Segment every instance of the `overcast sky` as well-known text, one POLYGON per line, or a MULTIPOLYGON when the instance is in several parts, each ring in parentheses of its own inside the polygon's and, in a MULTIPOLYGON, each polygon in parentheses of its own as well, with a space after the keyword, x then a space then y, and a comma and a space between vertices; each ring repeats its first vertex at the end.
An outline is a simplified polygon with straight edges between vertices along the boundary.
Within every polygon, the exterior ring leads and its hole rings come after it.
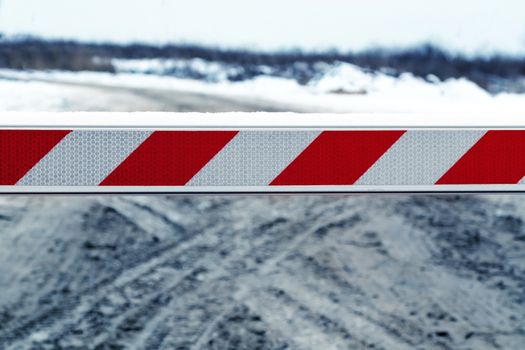
POLYGON ((359 50, 375 46, 402 47, 430 41, 453 51, 468 53, 489 53, 495 51, 516 54, 525 54, 525 0, 503 0, 495 1, 473 0, 267 0, 258 1, 236 0, 6 0, 0 0, 0 32, 10 35, 31 34, 46 37, 118 42, 141 41, 156 43, 175 42, 192 42, 232 47, 244 47, 260 49, 302 48, 309 49, 337 48, 341 50, 359 50))

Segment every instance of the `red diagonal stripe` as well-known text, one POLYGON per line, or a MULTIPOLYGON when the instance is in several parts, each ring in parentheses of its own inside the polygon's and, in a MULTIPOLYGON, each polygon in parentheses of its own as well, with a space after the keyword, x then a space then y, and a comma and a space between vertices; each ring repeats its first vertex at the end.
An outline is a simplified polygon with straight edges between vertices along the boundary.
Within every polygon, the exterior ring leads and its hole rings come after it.
POLYGON ((156 131, 147 139, 122 163, 100 184, 104 186, 171 186, 184 185, 236 135, 237 131, 156 131))
POLYGON ((382 155, 400 138, 404 131, 324 131, 270 184, 272 185, 351 185, 382 155))
POLYGON ((525 131, 521 130, 493 130, 487 132, 461 159, 438 180, 437 184, 517 184, 525 175, 525 131))
POLYGON ((58 143, 71 131, 68 130, 0 130, 0 185, 14 185, 40 160, 58 143))

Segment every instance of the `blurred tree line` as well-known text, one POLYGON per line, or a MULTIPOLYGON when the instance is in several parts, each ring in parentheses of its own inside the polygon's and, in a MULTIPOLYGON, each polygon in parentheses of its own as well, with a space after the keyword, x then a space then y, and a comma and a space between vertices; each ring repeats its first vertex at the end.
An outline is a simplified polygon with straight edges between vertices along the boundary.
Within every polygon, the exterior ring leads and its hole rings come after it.
POLYGON ((309 81, 315 73, 315 65, 321 63, 347 62, 371 70, 381 70, 393 75, 399 75, 406 72, 425 78, 432 74, 441 80, 464 77, 469 79, 484 88, 490 89, 498 79, 521 80, 525 77, 525 59, 521 57, 494 56, 488 57, 467 57, 450 54, 432 45, 400 50, 387 50, 377 49, 354 53, 343 53, 335 51, 323 52, 303 52, 298 50, 274 53, 265 53, 242 50, 224 49, 194 45, 172 45, 158 46, 143 44, 130 44, 126 45, 82 43, 62 40, 48 41, 35 38, 11 39, 4 39, 0 38, 0 68, 45 70, 94 71, 115 72, 111 62, 112 58, 138 59, 149 58, 169 58, 184 59, 199 58, 204 60, 241 66, 243 71, 230 79, 235 80, 244 80, 262 74, 260 66, 272 67, 272 74, 293 78, 303 84, 309 81))

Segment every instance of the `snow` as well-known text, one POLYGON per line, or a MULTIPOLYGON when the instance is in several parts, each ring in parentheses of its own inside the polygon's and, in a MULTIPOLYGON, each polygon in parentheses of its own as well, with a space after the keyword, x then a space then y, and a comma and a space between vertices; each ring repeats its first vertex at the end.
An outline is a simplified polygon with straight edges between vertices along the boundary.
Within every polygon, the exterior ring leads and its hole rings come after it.
POLYGON ((66 89, 62 86, 43 82, 34 81, 2 80, 0 77, 0 110, 7 111, 56 111, 67 110, 71 108, 68 102, 70 99, 74 98, 77 93, 76 89, 66 89))
POLYGON ((203 348, 200 344, 213 344, 216 350, 230 347, 271 349, 303 345, 304 349, 363 348, 408 349, 414 344, 425 349, 521 349, 524 339, 523 284, 524 280, 523 201, 521 196, 395 196, 139 196, 27 197, 25 207, 5 213, 0 236, 0 285, 3 291, 0 306, 5 316, 0 331, 0 347, 8 349, 45 348, 203 348))
POLYGON ((30 337, 31 340, 38 342, 42 342, 48 339, 48 334, 44 332, 34 332, 30 337))
POLYGON ((199 58, 187 59, 166 59, 157 58, 153 59, 112 59, 111 63, 117 72, 122 73, 136 73, 161 75, 168 74, 175 70, 180 71, 189 71, 209 81, 225 81, 230 76, 241 73, 242 68, 203 60, 199 58))
POLYGON ((301 106, 307 109, 331 112, 371 112, 380 113, 403 112, 473 112, 478 111, 500 113, 518 112, 525 109, 525 95, 506 93, 492 95, 467 79, 451 79, 440 82, 435 76, 424 79, 406 73, 397 78, 381 72, 369 72, 350 64, 340 63, 331 67, 305 85, 301 85, 294 80, 269 76, 260 76, 253 79, 239 82, 232 82, 219 77, 216 73, 220 67, 217 63, 210 63, 200 60, 189 60, 185 62, 164 60, 141 60, 135 61, 123 60, 117 62, 118 70, 124 73, 115 74, 94 72, 75 73, 58 71, 53 72, 0 70, 0 109, 10 111, 38 110, 46 111, 70 110, 76 108, 68 104, 80 93, 78 89, 82 86, 89 85, 120 88, 155 89, 171 91, 181 91, 240 99, 256 99, 284 104, 301 106), (212 74, 214 82, 148 74, 148 72, 161 72, 177 63, 199 68, 203 74, 212 74), (57 82, 73 83, 73 86, 57 85, 57 82))

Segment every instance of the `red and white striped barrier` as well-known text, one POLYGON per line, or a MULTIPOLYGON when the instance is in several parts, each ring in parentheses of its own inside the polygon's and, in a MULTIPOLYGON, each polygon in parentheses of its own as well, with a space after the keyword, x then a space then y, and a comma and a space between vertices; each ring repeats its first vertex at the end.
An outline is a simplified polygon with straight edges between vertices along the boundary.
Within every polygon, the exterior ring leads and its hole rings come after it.
POLYGON ((119 114, 67 114, 6 114, 0 125, 0 192, 309 192, 410 191, 520 191, 525 189, 525 120, 516 117, 505 119, 503 124, 479 121, 464 125, 459 118, 433 116, 429 122, 426 116, 254 114, 161 114, 148 113, 119 114))

